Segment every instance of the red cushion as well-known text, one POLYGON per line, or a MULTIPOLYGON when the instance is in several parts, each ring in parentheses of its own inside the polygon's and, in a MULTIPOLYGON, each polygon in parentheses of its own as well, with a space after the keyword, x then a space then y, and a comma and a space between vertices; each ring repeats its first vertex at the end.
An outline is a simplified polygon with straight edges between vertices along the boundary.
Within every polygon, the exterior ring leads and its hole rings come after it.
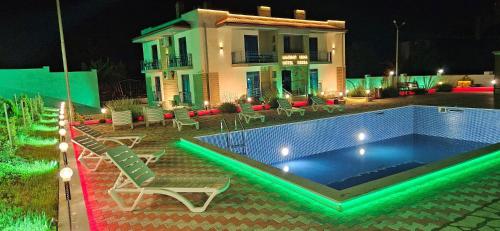
POLYGON ((188 113, 190 117, 191 117, 195 116, 195 112, 193 111, 189 111, 189 113, 188 113))
POLYGON ((308 105, 308 101, 306 100, 304 101, 297 101, 292 103, 292 106, 297 107, 303 107, 308 105))
POLYGON ((210 112, 215 115, 215 114, 219 114, 220 112, 220 110, 218 109, 210 109, 210 112))
POLYGON ((326 99, 326 104, 331 105, 335 104, 335 101, 332 99, 328 99, 327 101, 326 99))
POLYGON ((173 113, 165 113, 164 116, 165 119, 172 119, 173 117, 173 113))
POLYGON ((263 110, 263 106, 261 105, 253 105, 252 108, 254 111, 258 111, 263 110))
POLYGON ((201 110, 197 111, 198 116, 209 115, 210 115, 210 110, 201 110))
POLYGON ((267 110, 268 110, 272 107, 268 104, 266 104, 265 106, 264 104, 264 109, 267 110))

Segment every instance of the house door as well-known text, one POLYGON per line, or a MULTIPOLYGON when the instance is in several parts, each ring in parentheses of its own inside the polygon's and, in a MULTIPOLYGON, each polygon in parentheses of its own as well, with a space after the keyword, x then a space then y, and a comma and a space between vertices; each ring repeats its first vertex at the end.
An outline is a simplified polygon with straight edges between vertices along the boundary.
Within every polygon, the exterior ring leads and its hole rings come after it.
POLYGON ((257 97, 257 98, 261 96, 260 81, 260 79, 259 72, 247 72, 247 96, 250 97, 257 97))
POLYGON ((257 62, 258 60, 258 37, 255 35, 244 35, 245 56, 245 58, 247 63, 257 62))
POLYGON ((291 71, 289 70, 283 70, 282 73, 282 88, 287 91, 290 92, 292 92, 292 80, 291 71))
POLYGON ((186 37, 182 37, 178 39, 179 47, 179 55, 180 61, 179 61, 181 66, 187 66, 188 59, 187 48, 186 37))
POLYGON ((191 104, 192 102, 191 98, 190 85, 189 75, 187 74, 183 74, 185 75, 181 75, 182 83, 182 91, 180 94, 181 98, 183 103, 191 104))
POLYGON ((157 76, 154 78, 155 84, 155 99, 153 100, 157 101, 161 101, 162 97, 161 88, 161 83, 160 78, 161 77, 157 76))
POLYGON ((309 39, 309 56, 311 61, 318 61, 318 39, 313 37, 312 37, 310 38, 309 39))
POLYGON ((316 69, 311 69, 310 72, 310 81, 309 79, 310 87, 310 93, 315 94, 313 95, 317 94, 318 90, 318 70, 316 69))
POLYGON ((158 60, 158 50, 157 45, 152 45, 151 47, 152 57, 152 61, 154 61, 158 60))

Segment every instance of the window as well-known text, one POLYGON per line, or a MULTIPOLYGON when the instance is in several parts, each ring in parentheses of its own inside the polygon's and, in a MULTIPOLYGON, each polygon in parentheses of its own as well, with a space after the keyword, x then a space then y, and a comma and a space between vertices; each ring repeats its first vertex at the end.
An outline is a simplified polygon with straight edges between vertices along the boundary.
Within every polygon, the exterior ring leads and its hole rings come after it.
POLYGON ((152 61, 154 61, 158 60, 158 49, 156 44, 151 46, 152 61))
POLYGON ((284 53, 302 53, 304 52, 303 45, 303 36, 297 35, 286 35, 283 37, 284 53))
POLYGON ((257 98, 261 96, 260 82, 260 78, 258 70, 257 72, 247 72, 247 97, 257 97, 257 98))

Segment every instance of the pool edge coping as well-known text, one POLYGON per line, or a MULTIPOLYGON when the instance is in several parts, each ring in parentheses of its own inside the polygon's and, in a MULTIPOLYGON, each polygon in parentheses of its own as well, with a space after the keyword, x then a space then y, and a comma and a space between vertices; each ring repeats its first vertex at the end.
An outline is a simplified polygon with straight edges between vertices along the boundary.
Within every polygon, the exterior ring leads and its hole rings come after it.
POLYGON ((493 154, 500 149, 500 143, 492 144, 482 148, 460 154, 456 156, 405 171, 368 182, 342 190, 339 190, 320 184, 308 179, 288 173, 286 173, 279 169, 260 162, 223 149, 195 138, 180 138, 180 142, 186 142, 211 151, 223 156, 239 162, 253 169, 276 177, 288 183, 292 184, 308 191, 332 202, 336 210, 342 210, 342 204, 371 193, 400 184, 404 182, 424 176, 434 172, 438 172, 445 169, 459 164, 464 163, 489 154, 493 154))

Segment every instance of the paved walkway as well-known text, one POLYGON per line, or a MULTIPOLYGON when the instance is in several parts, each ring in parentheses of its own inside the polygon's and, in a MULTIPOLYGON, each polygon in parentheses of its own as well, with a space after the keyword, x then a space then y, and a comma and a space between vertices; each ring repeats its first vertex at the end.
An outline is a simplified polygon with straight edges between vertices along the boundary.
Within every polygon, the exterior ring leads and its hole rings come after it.
MULTIPOLYGON (((265 230, 376 230, 500 230, 500 166, 475 172, 452 182, 444 179, 431 190, 422 190, 393 199, 390 203, 376 204, 371 208, 353 213, 342 213, 311 205, 293 196, 274 185, 229 169, 176 147, 176 142, 180 136, 193 136, 217 132, 220 116, 210 116, 200 118, 202 130, 198 131, 188 128, 180 134, 170 126, 165 127, 155 126, 148 128, 138 125, 134 132, 148 134, 147 139, 136 149, 143 153, 167 147, 168 155, 150 167, 158 174, 170 174, 196 176, 203 175, 222 174, 231 176, 232 184, 229 190, 215 198, 205 213, 190 213, 182 204, 167 196, 147 196, 134 212, 122 212, 107 193, 119 173, 115 167, 105 163, 96 173, 83 170, 88 198, 88 203, 93 227, 99 230, 265 230)), ((367 104, 348 106, 347 112, 354 112, 378 109, 395 105, 404 105, 410 103, 431 104, 439 99, 432 96, 393 99, 367 104)), ((442 101, 451 106, 455 101, 463 107, 464 99, 456 94, 442 96, 442 101)), ((469 100, 488 107, 490 95, 478 94, 469 100)), ((267 112, 269 121, 266 125, 287 122, 283 117, 277 117, 274 112, 267 112)), ((308 119, 330 116, 331 114, 308 112, 308 119)), ((106 132, 112 132, 110 125, 97 125, 96 129, 106 132)), ((201 202, 203 198, 197 195, 189 195, 191 199, 201 202)), ((115 133, 126 133, 130 130, 122 129, 115 133)), ((232 119, 235 115, 223 115, 232 119)), ((294 117, 295 121, 303 118, 294 117)), ((127 201, 133 201, 130 196, 127 201)))

